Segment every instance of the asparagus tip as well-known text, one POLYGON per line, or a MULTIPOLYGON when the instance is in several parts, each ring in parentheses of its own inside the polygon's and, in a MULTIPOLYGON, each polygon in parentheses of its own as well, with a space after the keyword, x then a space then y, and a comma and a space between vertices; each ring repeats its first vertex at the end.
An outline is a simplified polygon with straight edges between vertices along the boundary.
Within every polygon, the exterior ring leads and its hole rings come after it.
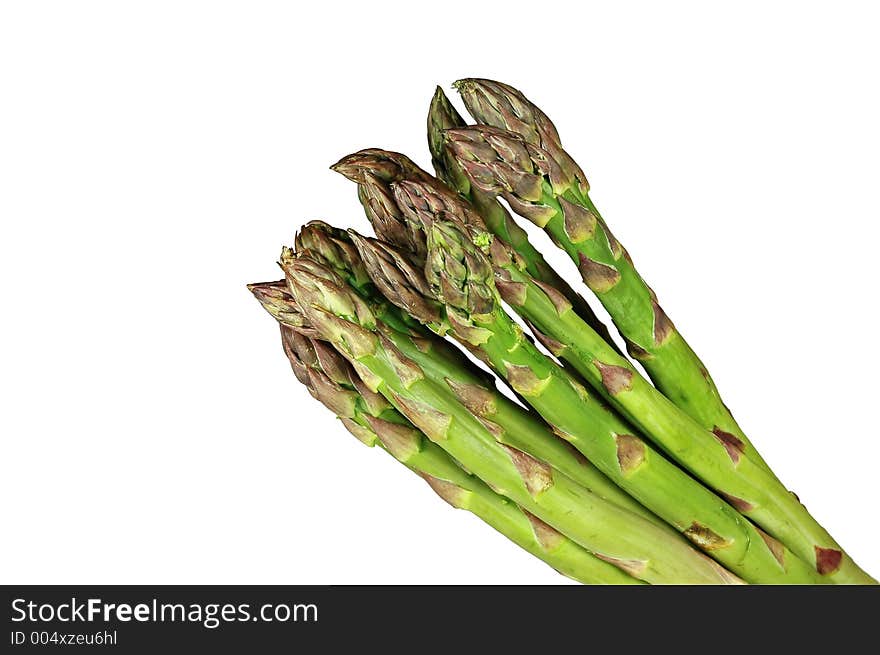
POLYGON ((330 166, 330 170, 340 174, 352 181, 358 182, 359 178, 358 174, 360 167, 356 166, 354 162, 358 154, 359 153, 352 153, 342 158, 338 161, 330 166))
POLYGON ((348 228, 347 233, 361 256, 363 258, 365 252, 369 252, 370 249, 369 238, 362 235, 353 228, 348 228))
POLYGON ((271 297, 276 297, 283 293, 285 284, 283 280, 277 281, 248 283, 246 286, 249 291, 259 300, 265 299, 271 297))

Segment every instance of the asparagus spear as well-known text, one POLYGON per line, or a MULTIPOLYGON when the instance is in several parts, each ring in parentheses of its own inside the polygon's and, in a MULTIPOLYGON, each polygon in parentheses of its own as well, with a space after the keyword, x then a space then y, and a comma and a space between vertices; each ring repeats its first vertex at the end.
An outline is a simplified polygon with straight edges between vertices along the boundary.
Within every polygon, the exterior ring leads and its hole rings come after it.
MULTIPOLYGON (((377 445, 424 479, 439 496, 455 508, 468 510, 525 550, 545 562, 564 575, 584 584, 639 584, 637 580, 616 567, 596 557, 538 519, 494 492, 479 479, 465 472, 440 448, 428 440, 381 396, 370 391, 353 372, 348 362, 329 345, 311 338, 281 323, 282 345, 296 376, 312 396, 336 414, 348 431, 370 448, 377 445)), ((259 298, 259 290, 251 289, 259 298)))
MULTIPOLYGON (((644 443, 633 429, 549 359, 538 351, 501 307, 492 279, 493 269, 481 252, 472 246, 457 226, 440 218, 427 224, 430 284, 432 294, 446 306, 438 304, 438 311, 446 316, 433 327, 439 331, 449 330, 453 337, 469 347, 512 385, 557 431, 621 487, 719 561, 751 583, 816 583, 825 579, 772 538, 758 530, 721 499, 644 443)), ((370 240, 358 241, 358 248, 387 249, 370 240)), ((371 257, 363 257, 372 276, 371 257)))
MULTIPOLYGON (((539 279, 553 285, 569 298, 579 315, 606 339, 608 343, 617 348, 606 327, 598 318, 585 300, 572 289, 552 268, 530 242, 526 233, 494 197, 477 191, 474 186, 463 187, 463 174, 454 175, 454 162, 447 158, 447 165, 437 170, 450 172, 444 179, 448 187, 424 171, 403 154, 373 148, 359 151, 343 158, 330 168, 358 184, 358 194, 366 214, 379 238, 414 254, 413 259, 418 266, 424 261, 424 239, 419 237, 420 228, 402 217, 391 196, 390 185, 395 182, 409 180, 433 184, 436 192, 456 197, 453 188, 472 200, 475 209, 466 217, 477 227, 488 229, 518 249, 530 273, 539 279)), ((434 156, 434 144, 444 127, 464 123, 438 87, 429 115, 429 138, 436 169, 440 164, 441 152, 434 156)))
MULTIPOLYGON (((349 234, 320 221, 312 221, 302 228, 296 239, 297 255, 303 259, 301 266, 312 267, 317 275, 322 269, 315 269, 310 262, 315 261, 328 268, 348 283, 369 306, 382 325, 393 328, 385 332, 396 348, 419 365, 429 379, 452 388, 459 400, 491 430, 498 441, 547 462, 582 486, 605 499, 656 523, 660 520, 617 486, 567 443, 557 438, 543 421, 496 390, 495 377, 476 367, 454 346, 424 329, 419 321, 415 321, 417 328, 402 318, 400 309, 384 300, 380 292, 402 296, 405 285, 388 286, 381 277, 378 291, 372 285, 366 268, 357 251, 365 252, 371 259, 371 268, 378 271, 389 265, 391 274, 396 274, 399 265, 409 266, 405 260, 384 263, 381 258, 393 255, 393 251, 375 251, 368 247, 355 247, 351 240, 364 241, 354 230, 349 234)), ((281 257, 282 266, 288 266, 296 257, 286 248, 281 257)), ((412 277, 424 279, 422 271, 413 271, 412 277)))
MULTIPOLYGON (((528 275, 522 262, 514 250, 497 238, 491 241, 494 266, 500 275, 501 288, 506 289, 505 298, 526 320, 538 325, 550 338, 537 331, 547 346, 572 363, 578 371, 640 427, 652 435, 658 432, 669 440, 694 432, 710 448, 718 450, 724 448, 674 407, 658 392, 639 376, 627 360, 616 353, 574 314, 569 303, 549 285, 538 283, 528 275), (605 385, 607 375, 619 369, 631 377, 636 390, 623 394, 611 394, 605 385), (585 342, 594 349, 588 352, 584 348, 585 342), (567 320, 558 320, 560 313, 567 320)), ((481 233, 466 216, 468 210, 464 203, 450 201, 448 194, 436 193, 430 182, 399 182, 394 185, 395 197, 409 223, 421 222, 430 224, 441 216, 455 220, 479 239, 481 233)), ((768 524, 776 526, 782 522, 772 517, 766 520, 766 507, 773 505, 761 495, 761 481, 769 477, 770 485, 776 479, 760 470, 755 474, 758 480, 757 493, 754 486, 741 485, 735 476, 728 482, 737 492, 748 489, 751 502, 745 501, 731 490, 725 490, 727 499, 742 511, 764 518, 768 524)), ((803 549, 800 557, 813 557, 811 550, 803 549)), ((399 288, 401 283, 393 281, 384 288, 399 288)), ((667 517, 656 506, 647 505, 661 516, 667 517)), ((754 535, 745 534, 742 538, 746 545, 754 535)), ((836 578, 848 581, 848 572, 836 578)), ((728 463, 726 448, 722 466, 728 463)), ((619 426, 617 432, 631 433, 619 426)), ((412 281, 415 276, 411 271, 407 277, 412 281)), ((819 539, 831 539, 819 533, 819 539)), ((424 282, 414 290, 424 289, 424 282)), ((685 449, 680 439, 679 449, 685 449)), ((673 523, 681 527, 689 524, 673 523)))
MULTIPOLYGON (((445 146, 443 133, 449 129, 465 127, 466 123, 438 86, 429 107, 428 120, 428 142, 433 164, 437 177, 467 200, 481 216, 488 230, 516 249, 522 258, 527 269, 533 276, 555 286, 575 304, 581 306, 586 313, 598 322, 585 300, 570 287, 548 264, 541 253, 531 243, 526 232, 520 227, 494 195, 486 193, 470 183, 469 179, 445 146)), ((427 182, 431 180, 414 179, 410 181, 427 182)))
MULTIPOLYGON (((533 284, 532 293, 517 303, 516 294, 505 296, 519 312, 551 336, 552 344, 544 337, 545 345, 556 348, 582 375, 647 433, 667 440, 678 439, 679 453, 683 447, 682 437, 693 433, 709 448, 724 452, 722 467, 735 464, 727 458, 728 449, 679 412, 638 374, 628 361, 613 351, 572 312, 565 311, 566 321, 556 321, 546 308, 557 308, 546 294, 554 289, 548 285, 533 284), (636 389, 623 394, 611 394, 606 387, 605 374, 619 369, 631 376, 636 389), (543 313, 535 309, 543 298, 543 313), (559 351, 563 346, 569 346, 567 350, 559 351), (595 362, 605 365, 601 369, 595 362)), ((422 181, 400 182, 393 184, 397 204, 409 226, 410 239, 414 238, 413 225, 441 216, 452 218, 475 234, 480 234, 481 222, 466 204, 423 176, 422 181)), ((790 536, 791 529, 772 512, 774 500, 765 498, 761 492, 768 484, 779 483, 772 475, 760 470, 749 472, 748 465, 737 462, 735 468, 747 471, 747 484, 738 484, 737 476, 728 481, 728 488, 721 488, 728 500, 741 510, 755 517, 774 532, 790 536)), ((405 277, 407 284, 401 284, 399 280, 386 281, 382 289, 392 300, 405 290, 408 300, 404 306, 411 311, 418 304, 417 317, 430 323, 440 311, 424 301, 425 289, 417 269, 411 269, 405 277)), ((507 285, 503 279, 501 288, 516 289, 512 276, 527 268, 515 252, 497 238, 493 250, 500 270, 506 267, 507 285)), ((818 543, 828 550, 839 550, 827 534, 815 531, 815 522, 808 518, 812 545, 818 543)), ((385 251, 385 259, 392 258, 391 269, 406 271, 410 268, 404 257, 393 257, 393 251, 385 251)), ((823 551, 808 548, 802 542, 801 557, 816 558, 818 571, 823 551)), ((789 507, 775 508, 782 515, 793 506, 795 512, 806 513, 800 505, 783 496, 789 507)), ((849 580, 848 564, 844 563, 844 572, 836 579, 849 580)))
MULTIPOLYGON (((600 378, 600 385, 619 408, 680 463, 711 487, 723 494, 745 514, 807 561, 812 562, 819 573, 842 583, 873 583, 873 579, 860 569, 797 499, 779 481, 750 446, 736 437, 720 429, 709 431, 684 412, 677 412, 667 398, 641 378, 627 362, 613 353, 603 352, 585 325, 569 344, 572 363, 580 361, 579 370, 592 372, 591 379, 600 378)), ((639 284, 644 286, 622 249, 615 251, 615 240, 604 237, 605 231, 592 210, 587 211, 576 170, 510 132, 484 127, 447 132, 459 162, 467 166, 473 181, 481 176, 481 184, 501 189, 500 182, 488 182, 500 170, 493 164, 487 164, 490 150, 506 162, 503 172, 492 180, 516 179, 517 193, 536 199, 532 210, 554 218, 545 226, 561 221, 565 238, 575 251, 591 244, 605 248, 604 261, 581 258, 581 267, 586 279, 603 299, 620 291, 622 299, 639 284)), ((514 198, 513 191, 505 191, 505 197, 514 198)), ((562 238, 554 231, 557 242, 562 238)))
MULTIPOLYGON (((516 250, 496 237, 490 242, 485 240, 486 235, 466 219, 469 210, 463 203, 450 202, 446 194, 436 192, 431 183, 403 181, 394 186, 395 197, 407 220, 430 225, 445 218, 456 222, 472 240, 484 239, 485 247, 498 278, 498 286, 504 299, 530 324, 534 332, 554 354, 571 364, 576 371, 637 427, 661 444, 679 443, 678 449, 684 448, 683 436, 696 439, 711 451, 728 454, 722 459, 738 466, 742 453, 725 441, 717 442, 689 417, 676 410, 669 400, 643 379, 629 361, 617 353, 572 311, 570 303, 551 285, 543 284, 530 276, 516 250), (616 389, 615 375, 624 377, 628 389, 616 389)), ((757 506, 767 506, 767 501, 759 503, 754 493, 744 498, 734 493, 732 489, 722 489, 723 495, 742 512, 754 513, 757 506)), ((675 455, 675 446, 666 446, 675 455)), ((770 480, 775 482, 775 477, 767 473, 770 480)))
POLYGON ((490 431, 459 402, 449 388, 427 379, 421 368, 395 348, 384 333, 376 331, 377 322, 366 303, 340 278, 328 269, 316 274, 315 262, 306 267, 299 258, 284 268, 296 302, 311 325, 352 363, 359 376, 369 388, 382 394, 397 409, 466 469, 479 477, 492 488, 599 557, 615 564, 634 577, 649 583, 718 584, 740 581, 711 560, 693 550, 675 534, 592 494, 546 464, 520 451, 498 443, 490 431))
MULTIPOLYGON (((745 449, 756 463, 766 466, 724 403, 707 369, 660 307, 653 292, 639 275, 627 253, 614 238, 589 197, 589 185, 583 172, 563 149, 557 130, 548 117, 519 91, 505 84, 485 79, 465 79, 455 83, 469 111, 478 122, 511 131, 528 143, 544 151, 548 159, 559 163, 564 173, 551 188, 543 189, 528 198, 518 196, 529 208, 519 205, 527 213, 541 212, 538 221, 579 266, 586 282, 596 293, 627 342, 630 355, 641 362, 656 385, 668 398, 703 425, 736 447, 745 449)), ((518 178, 522 180, 531 178, 527 175, 518 178)), ((450 160, 456 158, 447 151, 450 160)))

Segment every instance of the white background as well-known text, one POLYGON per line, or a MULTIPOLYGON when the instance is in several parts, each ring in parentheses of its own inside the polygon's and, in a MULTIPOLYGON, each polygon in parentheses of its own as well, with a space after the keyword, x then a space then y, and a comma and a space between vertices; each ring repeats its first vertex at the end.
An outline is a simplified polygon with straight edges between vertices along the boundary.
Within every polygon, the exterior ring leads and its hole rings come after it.
MULTIPOLYGON (((593 197, 683 332, 708 364, 732 409, 778 473, 865 569, 880 575, 877 463, 880 459, 878 423, 877 188, 880 171, 877 16, 869 3, 660 3, 456 2, 436 3, 8 2, 0 10, 0 241, 2 414, 0 582, 17 583, 555 583, 564 580, 467 514, 447 507, 421 482, 380 451, 362 447, 297 385, 279 348, 277 328, 244 288, 246 282, 277 278, 274 258, 304 220, 317 217, 366 230, 353 185, 326 168, 344 154, 369 145, 402 150, 426 167, 425 111, 434 87, 467 75, 497 78, 518 86, 549 113, 592 182, 593 197)), ((538 242, 568 276, 573 269, 540 234, 538 242)))

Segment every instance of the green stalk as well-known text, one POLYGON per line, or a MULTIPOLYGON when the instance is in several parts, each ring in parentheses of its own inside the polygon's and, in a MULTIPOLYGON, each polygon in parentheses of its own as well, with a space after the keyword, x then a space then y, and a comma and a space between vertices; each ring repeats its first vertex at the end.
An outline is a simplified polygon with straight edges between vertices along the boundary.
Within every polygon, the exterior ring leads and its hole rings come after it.
POLYGON ((584 584, 636 584, 640 582, 618 568, 596 557, 538 519, 491 490, 485 483, 461 469, 442 449, 432 443, 381 396, 368 390, 354 373, 347 361, 327 344, 310 338, 281 323, 282 342, 285 352, 297 377, 311 395, 336 414, 348 431, 368 447, 378 446, 425 480, 436 493, 453 507, 471 512, 506 537, 562 574, 584 584))
POLYGON ((437 384, 451 389, 458 400, 490 431, 497 442, 523 452, 548 464, 592 493, 659 526, 663 524, 659 519, 615 484, 567 443, 556 436, 545 423, 498 392, 495 386, 477 380, 460 366, 449 366, 449 357, 459 354, 439 339, 416 339, 388 328, 380 328, 389 341, 405 356, 417 364, 428 379, 437 384))
MULTIPOLYGON (((498 441, 546 462, 587 489, 603 498, 658 524, 659 519, 623 491, 569 445, 557 438, 543 421, 496 390, 494 377, 473 365, 457 348, 425 329, 419 321, 412 327, 413 319, 382 298, 381 292, 400 301, 406 297, 411 308, 415 303, 423 307, 418 313, 422 318, 439 319, 439 314, 425 314, 436 307, 436 303, 427 303, 422 295, 428 288, 407 291, 410 282, 399 273, 408 264, 404 258, 389 259, 394 253, 352 231, 347 233, 319 221, 312 221, 302 228, 296 240, 297 255, 285 248, 281 258, 282 266, 288 266, 298 257, 302 259, 301 266, 310 268, 314 274, 320 274, 320 267, 315 267, 312 262, 317 262, 345 280, 368 305, 383 327, 383 333, 404 355, 417 363, 432 381, 450 387, 461 402, 491 430, 498 441), (377 286, 370 282, 371 273, 377 279, 377 286)), ((411 281, 425 280, 423 273, 408 268, 411 281)))
POLYGON ((360 297, 329 269, 319 276, 296 260, 285 271, 296 301, 311 325, 351 362, 360 377, 371 390, 381 393, 391 404, 467 470, 480 478, 495 490, 599 557, 615 564, 634 577, 653 584, 731 583, 739 581, 711 560, 693 550, 675 534, 592 494, 546 464, 522 452, 497 442, 490 431, 460 403, 449 389, 428 379, 417 364, 403 355, 383 334, 375 332, 376 320, 360 297))
MULTIPOLYGON (((630 355, 641 362, 658 389, 707 429, 728 435, 741 443, 755 463, 767 467, 724 403, 705 366, 659 306, 656 296, 639 274, 625 250, 611 233, 589 196, 589 184, 582 170, 564 150, 556 128, 547 116, 518 90, 502 83, 483 79, 463 79, 455 84, 472 116, 480 123, 508 130, 536 149, 549 167, 556 167, 559 174, 548 186, 524 195, 511 189, 507 193, 515 210, 541 226, 578 266, 586 283, 594 291, 627 342, 630 355)), ((447 149, 447 158, 456 159, 447 149)), ((482 191, 493 197, 498 193, 482 191)))
POLYGON ((454 337, 479 353, 488 364, 511 384, 550 425, 618 485, 724 565, 748 581, 759 583, 819 583, 824 580, 805 562, 794 556, 775 540, 755 528, 734 509, 642 441, 636 431, 551 360, 541 353, 502 309, 492 279, 494 270, 483 254, 469 243, 462 231, 449 221, 422 216, 428 223, 428 270, 432 289, 446 304, 446 319, 454 337))
MULTIPOLYGON (((568 361, 611 400, 613 404, 686 469, 731 501, 735 506, 806 561, 813 563, 817 572, 839 583, 874 583, 874 579, 861 570, 790 492, 784 487, 748 443, 720 429, 709 431, 642 378, 626 360, 603 346, 587 325, 578 323, 578 335, 554 331, 569 349, 568 361)), ((532 205, 519 199, 520 210, 547 229, 562 246, 581 253, 581 269, 588 284, 603 299, 620 291, 621 312, 640 284, 645 294, 649 292, 624 251, 604 228, 601 220, 584 205, 578 170, 557 154, 556 158, 506 131, 483 127, 447 132, 460 163, 467 162, 472 179, 480 179, 488 185, 488 176, 516 180, 517 195, 523 198, 536 198, 532 205), (485 163, 491 150, 505 159, 502 173, 485 163)), ((675 332, 654 300, 653 329, 663 342, 675 332)), ((551 325, 540 323, 549 334, 551 325)))

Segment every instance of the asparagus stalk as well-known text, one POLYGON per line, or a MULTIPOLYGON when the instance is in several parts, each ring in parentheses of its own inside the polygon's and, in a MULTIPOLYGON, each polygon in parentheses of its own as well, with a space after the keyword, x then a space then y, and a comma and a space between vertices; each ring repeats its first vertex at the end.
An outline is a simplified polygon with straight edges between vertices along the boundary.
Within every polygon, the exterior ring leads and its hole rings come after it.
MULTIPOLYGON (((438 86, 429 107, 428 120, 428 142, 434 168, 438 178, 449 187, 455 190, 475 208, 482 218, 487 229, 517 250, 530 274, 560 289, 572 302, 598 322, 585 300, 578 294, 556 273, 530 241, 526 232, 520 227, 494 195, 482 191, 470 182, 467 176, 445 146, 443 133, 449 129, 465 127, 466 123, 438 86)), ((412 179, 418 182, 430 182, 430 180, 412 179)))
POLYGON ((438 87, 429 115, 429 143, 432 147, 435 168, 448 186, 442 184, 401 153, 372 148, 359 151, 343 158, 330 168, 358 184, 358 195, 367 216, 379 238, 414 254, 413 259, 418 266, 424 262, 424 239, 419 237, 420 227, 407 221, 394 202, 390 189, 392 183, 409 180, 432 184, 437 194, 444 193, 455 199, 454 189, 473 201, 474 209, 465 217, 477 228, 488 229, 518 249, 528 270, 534 277, 556 287, 569 298, 579 315, 616 349, 607 328, 598 318, 585 300, 572 289, 553 269, 529 240, 527 234, 512 218, 494 196, 480 192, 472 185, 464 186, 465 176, 455 168, 454 160, 447 157, 441 165, 441 151, 434 158, 435 143, 442 136, 441 130, 453 125, 465 125, 438 87))
MULTIPOLYGON (((370 391, 354 373, 347 361, 329 345, 311 338, 282 323, 281 330, 283 347, 297 378, 308 390, 311 395, 334 413, 352 435, 369 447, 378 446, 424 479, 439 496, 453 507, 471 512, 526 551, 537 557, 564 575, 584 584, 639 584, 637 580, 616 567, 596 557, 538 519, 491 490, 485 483, 461 469, 442 449, 432 443, 381 396, 370 391)), ((252 289, 258 297, 260 291, 252 289)))
MULTIPOLYGON (((729 505, 643 442, 636 431, 534 347, 500 306, 492 279, 492 268, 480 251, 473 247, 458 228, 449 222, 425 215, 427 233, 432 293, 445 303, 445 324, 434 329, 448 328, 454 337, 471 348, 511 384, 557 431, 621 487, 719 561, 752 583, 815 583, 824 579, 805 562, 799 559, 773 539, 747 522, 729 505)), ((369 256, 364 258, 368 271, 373 274, 369 256)))
MULTIPOLYGON (((301 266, 312 268, 314 274, 321 274, 310 262, 316 261, 346 281, 369 306, 381 326, 386 326, 385 335, 404 355, 416 362, 430 379, 439 384, 449 386, 461 402, 489 428, 500 443, 517 449, 546 462, 582 486, 606 500, 659 524, 659 519, 622 490, 568 444, 557 438, 546 424, 535 415, 509 399, 497 390, 494 376, 476 367, 457 349, 447 341, 425 330, 417 320, 415 327, 401 317, 401 309, 383 300, 380 292, 397 296, 416 297, 414 293, 402 294, 407 284, 392 284, 378 275, 379 289, 374 288, 358 251, 363 252, 371 259, 370 268, 377 272, 388 266, 389 275, 399 275, 399 265, 408 266, 405 260, 383 261, 395 254, 392 250, 373 249, 365 242, 355 250, 355 243, 366 240, 355 232, 346 233, 320 221, 312 221, 303 227, 296 240, 297 254, 302 260, 301 266)), ((282 266, 290 265, 295 257, 286 248, 281 257, 282 266)), ((414 270, 410 277, 424 279, 424 273, 414 270)))
MULTIPOLYGON (((526 294, 518 302, 518 292, 524 287, 515 283, 511 275, 519 274, 528 277, 521 259, 499 239, 495 239, 491 250, 495 255, 496 267, 506 279, 499 280, 508 293, 504 297, 527 320, 536 323, 553 337, 549 340, 544 337, 545 344, 571 362, 579 372, 641 428, 652 436, 658 434, 667 439, 678 439, 678 449, 686 451, 686 442, 680 438, 692 433, 703 437, 704 445, 724 453, 722 467, 728 465, 727 449, 680 412, 638 374, 628 361, 612 350, 570 310, 570 306, 549 285, 532 282, 531 294, 526 294), (633 375, 635 390, 622 394, 611 394, 607 388, 605 376, 614 371, 625 369, 625 375, 633 375), (566 305, 564 322, 556 320, 558 305, 566 305), (589 338, 593 350, 588 352, 583 349, 584 337, 589 338), (548 308, 556 309, 556 314, 547 313, 548 308), (564 346, 571 344, 566 353, 564 346), (538 298, 544 301, 541 307, 538 298)), ((429 182, 400 182, 394 185, 398 204, 409 222, 430 221, 439 215, 454 219, 478 236, 474 222, 466 219, 468 209, 460 202, 450 201, 448 194, 434 192, 435 187, 429 182)), ((747 481, 757 480, 756 485, 740 484, 736 476, 721 490, 730 502, 743 511, 764 520, 766 525, 775 527, 785 521, 785 511, 806 513, 800 504, 783 495, 783 508, 776 507, 761 494, 763 489, 774 482, 782 488, 771 474, 758 469, 747 481), (778 520, 766 507, 783 514, 783 521, 778 520), (744 488, 749 492, 745 501, 740 494, 744 488)), ((801 557, 820 560, 822 552, 802 544, 801 557)), ((813 532, 814 542, 832 549, 835 545, 826 534, 813 532)), ((835 579, 849 580, 849 574, 845 571, 835 579)), ((782 530, 773 530, 789 536, 784 530, 789 527, 783 523, 782 530)), ((736 463, 736 467, 748 471, 748 466, 736 463)), ((815 525, 814 521, 807 527, 812 530, 815 525)), ((699 458, 700 452, 690 455, 699 458)), ((823 571, 817 563, 817 571, 823 571)))
MULTIPOLYGON (((507 192, 528 219, 530 213, 578 265, 588 286, 596 293, 627 342, 630 355, 641 362, 657 387, 671 400, 705 427, 737 447, 746 450, 755 463, 766 466, 724 403, 705 366, 659 306, 656 296, 640 276, 628 254, 613 236, 589 197, 589 185, 583 172, 563 149, 557 130, 548 117, 519 91, 505 84, 485 79, 463 79, 455 84, 471 114, 480 123, 508 130, 542 151, 541 156, 559 164, 562 174, 548 187, 538 191, 531 175, 519 176, 534 191, 527 197, 512 190, 507 192)), ((454 161, 456 157, 446 148, 446 156, 454 161)))
MULTIPOLYGON (((576 371, 637 427, 675 454, 678 450, 686 450, 685 436, 696 440, 707 448, 728 455, 720 459, 738 466, 742 452, 732 449, 730 442, 709 435, 689 417, 676 409, 669 400, 648 383, 625 358, 609 347, 603 339, 572 311, 570 303, 552 286, 539 282, 529 275, 518 253, 496 237, 486 249, 498 278, 498 287, 504 299, 529 323, 538 337, 554 354, 571 364, 576 371), (621 375, 627 388, 619 388, 621 375)), ((444 218, 454 221, 468 232, 469 238, 478 240, 487 237, 464 219, 469 210, 461 203, 450 203, 447 195, 436 193, 431 183, 406 181, 395 184, 395 197, 408 220, 429 225, 444 218)), ((738 509, 746 513, 754 512, 759 504, 755 493, 743 498, 730 489, 721 488, 721 492, 738 509)), ((768 472, 765 477, 775 480, 768 472)))
POLYGON ((675 534, 592 494, 546 464, 520 451, 497 442, 491 432, 459 402, 449 388, 430 381, 419 366, 400 352, 377 327, 377 322, 366 303, 340 278, 328 269, 316 276, 314 266, 304 267, 298 258, 284 268, 296 302, 311 325, 352 363, 359 376, 369 388, 382 394, 391 404, 467 470, 480 478, 495 490, 599 557, 618 566, 634 577, 649 583, 718 584, 740 582, 735 577, 712 561, 691 548, 675 534))
MULTIPOLYGON (((862 571, 795 497, 779 481, 749 444, 720 429, 708 430, 685 412, 677 411, 674 405, 640 376, 627 361, 601 347, 585 325, 567 343, 571 363, 579 362, 579 369, 604 390, 613 403, 679 463, 732 502, 741 511, 815 567, 820 574, 841 583, 873 583, 874 579, 862 571)), ((604 260, 581 258, 581 268, 586 280, 604 299, 619 292, 622 299, 640 285, 647 288, 613 238, 609 238, 595 214, 585 205, 576 168, 570 167, 562 156, 557 159, 509 132, 485 127, 447 132, 459 162, 469 166, 469 174, 487 187, 502 188, 501 178, 517 180, 517 193, 536 199, 531 214, 554 217, 550 222, 539 221, 549 228, 553 221, 561 221, 564 237, 575 251, 587 247, 594 258, 598 249, 605 248, 604 260), (507 163, 499 176, 495 164, 486 164, 492 151, 507 163)), ((554 238, 561 243, 563 238, 553 229, 554 238)), ((508 201, 516 196, 505 190, 508 201)), ((664 316, 658 308, 657 318, 664 316)))

